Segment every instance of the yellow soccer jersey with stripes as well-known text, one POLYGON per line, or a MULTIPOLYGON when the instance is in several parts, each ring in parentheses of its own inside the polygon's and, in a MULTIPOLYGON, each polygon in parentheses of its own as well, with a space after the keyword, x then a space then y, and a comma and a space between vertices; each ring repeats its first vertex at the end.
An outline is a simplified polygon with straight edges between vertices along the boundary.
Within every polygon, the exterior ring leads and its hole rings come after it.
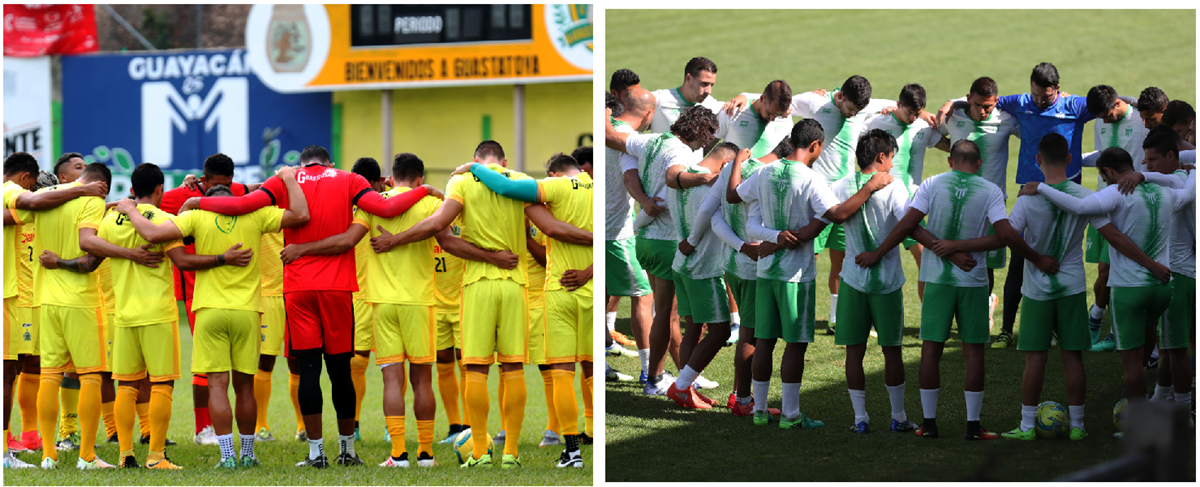
MULTIPOLYGON (((19 224, 4 226, 4 290, 4 299, 18 296, 17 271, 17 265, 19 224)), ((11 181, 6 181, 3 186, 3 202, 4 208, 12 210, 14 218, 18 217, 14 208, 17 197, 28 190, 11 181)))
MULTIPOLYGON (((429 272, 434 259, 435 238, 396 247, 385 253, 376 253, 370 250, 367 281, 368 285, 365 300, 371 303, 381 303, 430 306, 436 305, 435 272, 429 272)), ((434 197, 424 197, 402 215, 388 219, 365 214, 371 238, 382 234, 375 226, 381 226, 393 234, 400 233, 433 214, 442 202, 434 197)), ((410 188, 398 187, 382 195, 386 198, 402 193, 410 188)))
POLYGON ((352 293, 352 299, 357 300, 366 300, 370 281, 369 276, 368 266, 372 261, 374 251, 370 243, 373 227, 365 218, 369 215, 365 212, 359 211, 357 207, 353 207, 354 216, 350 225, 360 224, 369 229, 368 232, 357 242, 354 248, 356 269, 356 277, 359 287, 359 291, 352 293))
MULTIPOLYGON (((545 302, 543 298, 545 287, 546 273, 546 269, 534 259, 526 246, 521 257, 525 264, 527 275, 527 292, 530 308, 543 307, 545 302)), ((547 239, 543 233, 534 225, 528 226, 528 236, 541 245, 545 247, 547 243, 547 239)))
POLYGON ((280 255, 284 245, 282 232, 278 233, 264 233, 261 238, 259 250, 258 250, 261 275, 261 296, 282 296, 283 266, 280 255))
MULTIPOLYGON (((261 241, 262 233, 278 233, 281 229, 281 219, 285 209, 274 206, 268 206, 248 214, 239 216, 227 216, 203 210, 193 210, 182 213, 173 220, 185 238, 190 235, 195 237, 196 255, 216 255, 224 253, 229 247, 241 242, 242 249, 261 241)), ((260 249, 256 248, 250 263, 245 267, 227 265, 197 272, 196 285, 192 306, 193 312, 205 308, 211 308, 262 312, 261 303, 260 249)))
POLYGON ((33 261, 37 258, 34 254, 34 239, 36 235, 36 224, 31 222, 26 224, 17 226, 18 237, 16 257, 17 263, 17 289, 18 293, 17 308, 31 308, 39 305, 34 302, 33 281, 33 267, 38 264, 33 261))
MULTIPOLYGON (((520 256, 525 250, 525 226, 524 208, 528 203, 504 197, 490 190, 471 173, 455 175, 448 183, 446 197, 462 203, 463 239, 484 250, 495 251, 508 250, 520 256)), ((463 283, 464 287, 482 279, 510 279, 525 286, 525 269, 505 270, 487 263, 468 260, 465 267, 463 283)), ((531 179, 527 174, 509 170, 497 164, 485 166, 513 180, 531 179)))
MULTIPOLYGON (((82 228, 98 229, 105 209, 104 200, 98 197, 78 197, 54 209, 41 212, 17 210, 14 216, 21 223, 36 222, 39 230, 34 238, 34 255, 40 255, 43 250, 50 250, 56 253, 60 259, 69 260, 78 258, 86 254, 80 249, 78 230, 82 228)), ((52 305, 76 308, 98 308, 103 304, 96 273, 81 274, 62 269, 48 270, 39 265, 34 265, 32 277, 34 285, 34 302, 40 305, 52 305)), ((82 185, 79 181, 42 189, 50 191, 82 185)))
MULTIPOLYGON (((465 261, 445 251, 435 241, 434 252, 434 265, 436 286, 437 314, 458 314, 460 307, 465 267, 465 261)), ((450 225, 450 229, 453 236, 460 237, 462 232, 461 216, 450 225)))
MULTIPOLYGON (((166 261, 157 268, 144 267, 126 259, 106 259, 110 263, 110 271, 115 304, 115 319, 117 327, 131 327, 176 321, 177 311, 174 295, 172 268, 166 261)), ((104 218, 97 233, 99 237, 115 245, 127 248, 135 248, 149 243, 138 234, 126 216, 111 210, 104 218)), ((172 220, 170 215, 151 204, 138 204, 136 209, 156 226, 172 220)), ((165 252, 176 247, 183 247, 182 241, 177 240, 151 247, 151 251, 165 252)))
MULTIPOLYGON (((547 178, 538 181, 539 198, 557 219, 591 232, 593 227, 592 213, 593 206, 592 195, 593 181, 587 174, 582 172, 574 176, 547 178)), ((564 289, 559 280, 567 270, 581 270, 593 265, 592 247, 570 244, 550 239, 547 245, 547 264, 546 291, 564 289)), ((593 281, 589 281, 586 285, 575 291, 591 297, 593 291, 593 281)))

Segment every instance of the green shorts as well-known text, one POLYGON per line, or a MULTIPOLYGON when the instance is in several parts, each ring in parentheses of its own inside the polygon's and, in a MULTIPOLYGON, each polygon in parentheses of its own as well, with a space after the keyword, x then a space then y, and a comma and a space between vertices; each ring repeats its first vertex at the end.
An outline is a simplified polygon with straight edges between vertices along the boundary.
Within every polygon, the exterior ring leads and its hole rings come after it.
POLYGON ((1093 227, 1089 224, 1086 229, 1085 234, 1085 246, 1084 261, 1087 263, 1096 263, 1101 262, 1108 263, 1108 258, 1107 254, 1108 244, 1106 240, 1099 234, 1098 230, 1093 227))
POLYGON ((815 322, 814 318, 815 306, 815 286, 813 281, 803 282, 789 282, 760 278, 755 281, 756 289, 756 319, 755 338, 772 340, 780 338, 789 343, 812 343, 814 339, 815 322))
POLYGON ((878 345, 883 346, 901 346, 904 324, 903 294, 901 288, 886 294, 876 294, 864 293, 846 284, 844 280, 840 280, 837 313, 840 318, 835 335, 835 345, 854 345, 866 343, 872 326, 876 328, 878 335, 878 345))
POLYGON ((959 336, 964 343, 973 344, 985 344, 990 342, 988 323, 989 294, 987 286, 975 287, 960 287, 926 282, 925 294, 930 297, 930 301, 925 301, 921 310, 921 322, 919 339, 943 343, 949 339, 952 322, 957 320, 959 336))
POLYGON ((1187 348, 1190 344, 1190 334, 1196 309, 1195 290, 1195 279, 1176 273, 1172 273, 1173 279, 1171 284, 1173 288, 1173 293, 1170 304, 1162 322, 1160 349, 1166 349, 1187 348))
POLYGON ((671 267, 673 262, 674 256, 678 248, 678 242, 667 240, 660 240, 641 238, 636 238, 635 251, 637 260, 645 271, 652 275, 661 279, 671 280, 675 277, 671 267))
POLYGON ((825 248, 841 251, 845 251, 845 234, 840 224, 828 224, 814 241, 814 254, 821 254, 825 248))
MULTIPOLYGON (((985 261, 988 269, 1001 269, 1005 267, 1006 263, 1006 253, 1007 247, 1002 246, 1002 247, 985 252, 985 261)), ((989 226, 985 236, 995 235, 996 233, 994 226, 989 226)), ((1017 272, 1022 272, 1024 271, 1018 268, 1017 272)))
POLYGON ((1110 307, 1112 314, 1112 325, 1117 350, 1134 350, 1145 345, 1147 330, 1154 330, 1160 318, 1169 307, 1173 291, 1172 282, 1145 287, 1111 287, 1110 307))
POLYGON ((605 242, 606 272, 605 293, 610 296, 642 296, 652 293, 647 277, 636 257, 636 249, 635 238, 631 237, 623 240, 613 240, 605 242))
POLYGON ((726 272, 725 277, 725 282, 732 293, 735 301, 738 305, 740 318, 741 318, 740 325, 751 329, 755 328, 756 318, 756 280, 745 280, 738 277, 733 273, 726 272))
POLYGON ((726 323, 730 321, 730 310, 724 281, 721 276, 704 279, 693 279, 685 277, 677 273, 674 280, 678 316, 692 316, 692 323, 726 323))
POLYGON ((1017 347, 1021 351, 1045 351, 1049 349, 1053 333, 1057 335, 1058 343, 1062 350, 1075 351, 1082 351, 1090 349, 1092 345, 1088 327, 1086 292, 1060 298, 1042 301, 1023 296, 1020 306, 1020 324, 1017 347))

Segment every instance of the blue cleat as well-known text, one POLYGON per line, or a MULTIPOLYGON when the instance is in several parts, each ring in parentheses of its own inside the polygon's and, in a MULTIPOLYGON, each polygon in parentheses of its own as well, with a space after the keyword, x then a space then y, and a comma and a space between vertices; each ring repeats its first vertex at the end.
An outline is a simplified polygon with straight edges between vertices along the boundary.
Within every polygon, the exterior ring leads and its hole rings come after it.
POLYGON ((903 423, 893 419, 891 423, 890 430, 892 432, 903 433, 912 432, 916 430, 916 428, 910 421, 906 420, 903 423))
POLYGON ((851 433, 866 434, 870 432, 869 423, 865 421, 856 423, 851 429, 851 433))

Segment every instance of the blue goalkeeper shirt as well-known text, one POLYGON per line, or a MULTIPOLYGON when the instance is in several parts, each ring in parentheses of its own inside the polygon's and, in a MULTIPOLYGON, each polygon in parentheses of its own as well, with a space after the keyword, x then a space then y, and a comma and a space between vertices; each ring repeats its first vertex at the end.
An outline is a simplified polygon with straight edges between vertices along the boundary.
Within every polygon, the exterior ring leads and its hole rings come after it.
POLYGON ((1058 133, 1068 140, 1072 158, 1066 172, 1069 179, 1078 182, 1081 174, 1082 165, 1081 142, 1084 125, 1096 117, 1086 110, 1086 97, 1074 95, 1068 97, 1058 96, 1051 106, 1043 110, 1036 105, 1029 94, 1024 94, 999 97, 997 107, 1016 117, 1020 125, 1021 140, 1016 178, 1016 184, 1023 184, 1030 181, 1044 182, 1044 176, 1036 162, 1037 147, 1041 139, 1048 133, 1058 133))

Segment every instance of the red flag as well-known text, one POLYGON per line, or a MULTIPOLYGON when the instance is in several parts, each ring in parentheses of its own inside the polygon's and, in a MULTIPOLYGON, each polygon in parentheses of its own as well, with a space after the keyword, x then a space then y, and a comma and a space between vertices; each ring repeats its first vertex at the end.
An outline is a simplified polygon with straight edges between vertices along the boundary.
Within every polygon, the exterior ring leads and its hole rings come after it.
POLYGON ((7 4, 3 6, 4 23, 4 56, 37 56, 55 54, 74 54, 98 51, 99 47, 93 5, 11 5, 7 4))

